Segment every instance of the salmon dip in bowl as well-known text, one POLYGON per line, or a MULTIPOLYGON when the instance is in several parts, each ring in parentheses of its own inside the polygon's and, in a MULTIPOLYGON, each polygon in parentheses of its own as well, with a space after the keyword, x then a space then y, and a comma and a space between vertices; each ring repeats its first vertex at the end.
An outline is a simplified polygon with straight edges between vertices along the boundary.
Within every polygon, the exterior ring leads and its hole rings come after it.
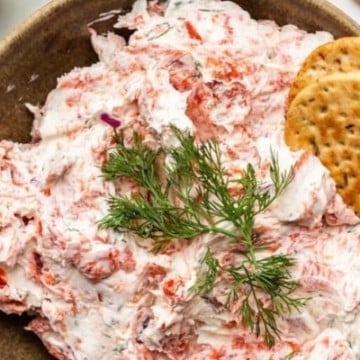
POLYGON ((92 45, 99 60, 90 66, 76 68, 60 77, 43 105, 25 104, 34 117, 30 144, 1 140, 0 148, 0 309, 7 314, 32 314, 32 319, 26 328, 38 336, 52 356, 61 360, 206 360, 211 359, 288 360, 347 360, 360 358, 360 220, 336 192, 335 183, 317 157, 306 151, 292 152, 284 142, 284 125, 288 91, 303 61, 317 47, 333 40, 333 35, 325 31, 307 32, 293 25, 278 26, 273 20, 255 20, 235 2, 214 0, 169 0, 165 2, 137 0, 129 12, 114 11, 101 17, 116 16, 115 29, 127 29, 129 36, 125 38, 115 32, 99 33, 89 24, 92 45))

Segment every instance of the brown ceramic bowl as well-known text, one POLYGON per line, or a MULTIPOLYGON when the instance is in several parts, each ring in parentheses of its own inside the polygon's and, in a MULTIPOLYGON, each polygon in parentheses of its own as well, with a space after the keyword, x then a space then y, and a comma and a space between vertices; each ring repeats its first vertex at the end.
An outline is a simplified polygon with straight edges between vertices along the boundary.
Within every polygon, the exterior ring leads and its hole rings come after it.
MULTIPOLYGON (((25 108, 23 103, 28 102, 35 104, 44 102, 47 94, 56 85, 56 78, 76 66, 88 65, 95 61, 96 57, 90 46, 87 24, 101 13, 114 9, 129 9, 133 1, 129 0, 54 0, 42 8, 5 38, 0 44, 0 138, 24 142, 28 141, 32 118, 25 108), (38 74, 36 81, 30 81, 33 74, 38 74), (10 84, 12 91, 7 91, 10 84)), ((237 2, 246 9, 256 18, 272 18, 280 24, 292 23, 309 31, 320 30, 330 31, 336 37, 352 35, 360 35, 360 26, 354 22, 327 2, 322 0, 238 0, 237 2)), ((0 359, 13 360, 36 360, 51 359, 35 336, 24 331, 23 326, 29 321, 24 317, 0 315, 0 359)), ((111 23, 102 23, 94 27, 100 32, 110 28, 111 23)))

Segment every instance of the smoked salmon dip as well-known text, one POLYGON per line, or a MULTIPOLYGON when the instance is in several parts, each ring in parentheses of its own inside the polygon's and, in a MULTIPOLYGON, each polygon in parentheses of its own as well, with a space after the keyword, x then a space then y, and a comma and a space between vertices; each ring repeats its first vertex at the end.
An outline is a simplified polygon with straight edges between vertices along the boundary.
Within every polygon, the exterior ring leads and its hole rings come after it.
POLYGON ((229 360, 348 360, 360 358, 360 221, 337 194, 333 180, 317 158, 306 152, 290 152, 283 140, 284 115, 288 90, 302 62, 313 49, 333 39, 327 32, 308 33, 292 25, 280 26, 269 20, 256 21, 232 1, 204 0, 171 0, 164 2, 137 0, 130 13, 120 14, 115 27, 133 30, 128 41, 112 32, 100 35, 91 29, 91 41, 100 61, 88 67, 75 69, 61 77, 43 106, 26 105, 34 115, 31 144, 20 144, 4 140, 0 144, 0 309, 9 314, 31 313, 36 315, 27 328, 36 333, 53 356, 62 360, 229 360), (222 242, 218 235, 206 234, 190 241, 173 241, 156 254, 151 251, 151 241, 134 235, 99 228, 99 221, 108 214, 108 198, 117 191, 132 194, 131 184, 105 181, 101 169, 113 140, 114 132, 109 119, 124 131, 126 137, 136 130, 150 146, 170 146, 174 139, 170 130, 171 125, 191 133, 199 142, 214 138, 218 141, 227 175, 237 177, 250 162, 264 185, 270 183, 269 168, 272 152, 276 152, 281 170, 295 169, 293 180, 271 206, 256 217, 255 230, 260 241, 271 244, 262 254, 288 254, 296 259, 290 275, 299 283, 295 295, 308 299, 303 308, 277 320, 281 335, 271 349, 244 324, 238 312, 227 308, 216 291, 210 296, 197 296, 189 290, 195 283, 201 260, 208 245, 212 244, 218 259, 230 263, 236 259, 237 243, 222 242))

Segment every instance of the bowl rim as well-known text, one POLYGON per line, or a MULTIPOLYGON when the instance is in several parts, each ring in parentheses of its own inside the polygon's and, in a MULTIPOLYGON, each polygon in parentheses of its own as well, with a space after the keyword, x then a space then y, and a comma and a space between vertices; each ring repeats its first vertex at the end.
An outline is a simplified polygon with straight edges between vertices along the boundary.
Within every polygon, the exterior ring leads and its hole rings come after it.
MULTIPOLYGON (((0 41, 0 55, 6 53, 16 41, 21 39, 21 36, 29 30, 36 24, 40 22, 45 17, 46 17, 58 9, 64 7, 69 3, 73 2, 73 0, 50 0, 49 2, 41 6, 33 12, 24 20, 10 30, 0 41)), ((341 22, 346 22, 349 28, 360 35, 360 20, 358 23, 341 9, 327 0, 307 0, 311 6, 327 13, 332 17, 339 18, 341 22)))
MULTIPOLYGON (((74 0, 50 0, 49 2, 41 6, 33 12, 24 20, 9 31, 5 35, 0 41, 0 58, 5 55, 11 52, 12 49, 15 48, 22 43, 24 35, 26 34, 39 25, 43 19, 49 17, 53 12, 57 12, 62 9, 70 5, 74 0)), ((330 16, 339 19, 339 21, 347 24, 347 26, 360 36, 360 21, 358 23, 343 11, 328 1, 326 0, 305 0, 313 9, 317 9, 324 12, 330 16)), ((91 1, 89 0, 83 0, 81 1, 91 1)), ((76 0, 78 3, 80 0, 76 0)))

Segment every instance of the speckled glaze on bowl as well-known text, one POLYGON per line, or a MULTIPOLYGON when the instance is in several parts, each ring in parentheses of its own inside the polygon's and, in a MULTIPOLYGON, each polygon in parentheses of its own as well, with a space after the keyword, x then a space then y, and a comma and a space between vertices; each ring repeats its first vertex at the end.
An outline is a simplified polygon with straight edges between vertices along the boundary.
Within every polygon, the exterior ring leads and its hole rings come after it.
MULTIPOLYGON (((77 66, 86 66, 96 61, 96 57, 90 45, 87 24, 98 17, 100 13, 115 9, 131 9, 132 0, 52 0, 0 42, 0 138, 24 142, 28 142, 32 119, 23 103, 43 104, 47 94, 55 85, 57 77, 77 66)), ((330 4, 323 0, 238 0, 237 3, 250 12, 253 17, 274 19, 280 24, 292 23, 308 31, 321 30, 328 30, 336 37, 360 35, 360 26, 330 4)), ((29 320, 24 317, 0 315, 0 360, 40 360, 51 359, 35 336, 22 329, 29 320)), ((111 23, 100 23, 93 27, 102 32, 110 28, 111 23)))

